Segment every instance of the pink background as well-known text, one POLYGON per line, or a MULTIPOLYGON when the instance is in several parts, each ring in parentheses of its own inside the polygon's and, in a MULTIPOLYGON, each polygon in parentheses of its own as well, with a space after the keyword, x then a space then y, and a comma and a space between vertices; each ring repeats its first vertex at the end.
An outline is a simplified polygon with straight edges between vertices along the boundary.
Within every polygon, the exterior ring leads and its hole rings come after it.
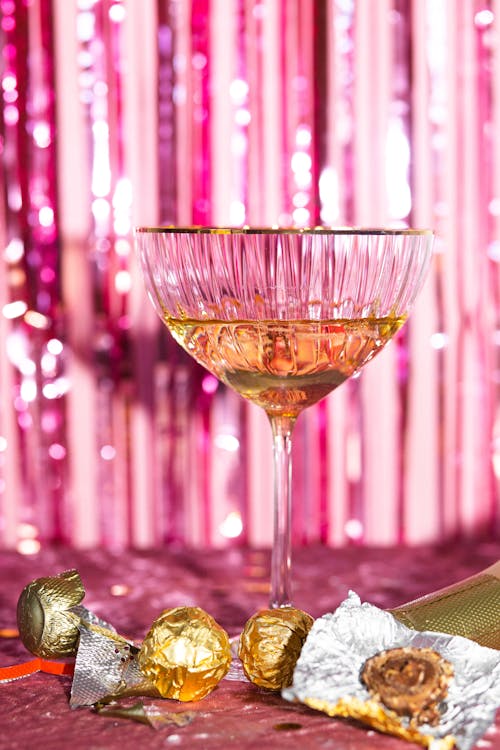
POLYGON ((165 542, 214 547, 246 543, 268 545, 271 537, 271 436, 265 415, 222 387, 186 358, 161 327, 146 297, 133 253, 133 227, 137 223, 428 226, 437 231, 433 268, 409 324, 364 373, 300 417, 295 436, 295 544, 413 544, 499 534, 500 424, 499 420, 500 170, 500 0, 110 0, 0 0, 2 93, 0 221, 0 545, 33 555, 47 542, 62 541, 80 547, 151 547, 165 542))

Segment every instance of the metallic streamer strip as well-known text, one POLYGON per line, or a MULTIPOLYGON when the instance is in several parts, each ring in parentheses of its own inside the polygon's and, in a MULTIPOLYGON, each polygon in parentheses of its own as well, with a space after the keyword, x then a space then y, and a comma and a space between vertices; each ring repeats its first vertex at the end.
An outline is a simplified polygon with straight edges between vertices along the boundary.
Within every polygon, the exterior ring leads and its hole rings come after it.
MULTIPOLYGON (((182 178, 180 172, 191 173, 192 152, 190 146, 190 91, 189 84, 190 34, 186 33, 188 5, 174 1, 157 3, 158 27, 158 106, 151 132, 151 144, 155 141, 155 128, 158 132, 158 164, 144 175, 139 164, 138 179, 148 178, 148 192, 158 188, 160 223, 191 223, 191 180, 182 178), (168 179, 160 179, 161 174, 167 175, 168 179)), ((188 489, 182 479, 188 470, 187 455, 185 450, 187 422, 185 388, 178 388, 179 381, 184 382, 185 373, 179 362, 175 346, 163 330, 159 332, 152 315, 153 311, 148 300, 146 312, 143 280, 137 277, 137 301, 141 303, 141 318, 146 313, 148 322, 148 336, 146 341, 137 341, 138 363, 145 363, 143 378, 139 381, 145 384, 144 398, 149 406, 143 418, 145 430, 152 414, 156 414, 156 424, 154 452, 157 471, 154 489, 158 500, 159 517, 162 521, 162 538, 168 541, 191 541, 187 502, 188 489), (147 375, 155 366, 144 357, 158 359, 154 390, 147 387, 147 375)), ((145 202, 141 207, 142 223, 151 223, 150 215, 153 204, 145 202)), ((147 471, 148 461, 145 455, 138 468, 147 471)), ((150 61, 150 75, 154 75, 155 61, 153 57, 150 61)), ((137 482, 137 492, 139 497, 140 486, 137 482)))
POLYGON ((457 108, 457 91, 455 79, 458 49, 457 40, 457 3, 444 2, 441 9, 428 8, 429 18, 439 32, 441 39, 435 38, 434 52, 438 57, 439 66, 435 70, 434 84, 439 92, 444 113, 436 146, 436 159, 438 167, 435 173, 437 186, 436 200, 438 211, 436 218, 436 227, 443 242, 440 269, 442 296, 443 323, 451 345, 446 348, 444 360, 444 375, 447 385, 443 395, 444 427, 444 466, 442 503, 444 524, 443 533, 451 535, 459 533, 458 497, 459 493, 456 469, 456 437, 458 427, 456 409, 459 376, 456 359, 458 340, 458 326, 456 288, 458 268, 456 261, 456 250, 459 240, 458 228, 455 223, 458 181, 459 177, 457 160, 458 144, 456 114, 457 108), (442 59, 437 47, 441 42, 444 53, 442 59))
MULTIPOLYGON (((251 115, 248 109, 248 84, 246 78, 246 62, 244 46, 240 46, 242 37, 242 3, 234 3, 230 6, 221 0, 210 0, 210 80, 211 104, 210 108, 212 125, 210 134, 211 162, 217 167, 211 171, 212 222, 221 225, 242 225, 246 218, 246 192, 248 141, 248 129, 251 115), (220 38, 227 40, 225 45, 219 43, 220 38)), ((201 389, 212 392, 206 406, 210 411, 210 436, 209 447, 211 523, 210 543, 219 546, 230 543, 233 538, 241 541, 245 538, 246 508, 246 483, 241 481, 245 459, 246 411, 239 397, 231 391, 216 385, 213 378, 204 376, 201 382, 201 389)))
MULTIPOLYGON (((498 8, 495 20, 494 3, 489 2, 487 9, 477 1, 475 8, 475 23, 477 31, 478 87, 478 113, 482 127, 483 147, 479 153, 480 172, 482 176, 481 193, 481 223, 484 231, 483 240, 483 251, 486 255, 485 266, 485 275, 490 280, 487 293, 482 298, 482 312, 485 335, 485 354, 483 369, 486 385, 488 408, 485 418, 487 434, 491 436, 491 442, 486 447, 491 463, 485 466, 486 492, 489 502, 485 501, 484 507, 487 516, 486 523, 493 532, 498 525, 499 515, 496 500, 498 496, 498 483, 495 473, 495 405, 499 403, 498 394, 498 385, 495 381, 494 372, 495 355, 498 351, 495 341, 496 322, 492 311, 499 311, 499 298, 495 288, 495 283, 500 277, 495 263, 491 261, 492 251, 500 235, 498 221, 495 233, 494 213, 495 209, 495 195, 499 193, 495 188, 496 165, 498 161, 498 142, 495 138, 495 102, 500 80, 495 74, 495 47, 498 56, 498 37, 495 45, 492 26, 495 22, 498 30, 498 8)), ((496 210, 498 215, 500 211, 500 204, 496 210)))
MULTIPOLYGON (((391 64, 393 44, 392 30, 388 22, 391 3, 385 1, 362 9, 357 7, 354 66, 355 84, 354 180, 355 198, 355 223, 383 225, 389 220, 387 187, 381 190, 382 178, 385 173, 385 160, 388 118, 393 95, 391 73, 391 64), (370 128, 362 126, 369 121, 370 128)), ((386 543, 397 536, 398 476, 397 472, 399 449, 397 430, 398 411, 395 346, 391 344, 362 375, 360 380, 363 415, 362 450, 364 538, 368 543, 376 541, 386 543), (367 437, 382 433, 383 439, 376 441, 367 437)))
MULTIPOLYGON (((410 174, 411 162, 410 156, 411 152, 411 28, 409 0, 394 0, 392 9, 389 14, 389 23, 392 28, 393 45, 392 56, 393 84, 387 127, 386 165, 385 169, 388 194, 388 211, 390 220, 403 226, 412 226, 410 215, 412 203, 410 174)), ((402 331, 395 341, 396 355, 396 373, 398 392, 398 413, 396 417, 398 450, 397 479, 397 538, 400 543, 405 541, 404 513, 405 507, 405 483, 407 448, 407 441, 411 433, 409 403, 411 384, 408 351, 413 321, 413 313, 410 322, 402 331)))
MULTIPOLYGON (((248 223, 256 225, 270 225, 277 222, 281 211, 281 110, 279 105, 280 79, 280 16, 281 2, 261 4, 251 0, 246 0, 245 7, 248 103, 251 119, 248 129, 248 223)), ((273 473, 270 429, 267 417, 261 410, 252 405, 247 405, 248 475, 248 530, 250 543, 269 545, 272 539, 272 504, 268 502, 273 473), (254 466, 259 466, 259 471, 251 471, 254 466)))
POLYGON ((488 496, 489 475, 487 471, 477 472, 477 463, 482 463, 489 450, 488 414, 491 408, 488 397, 487 377, 484 368, 487 330, 483 312, 481 283, 486 271, 485 226, 481 199, 484 194, 484 181, 479 169, 481 151, 488 148, 484 141, 485 123, 479 119, 478 88, 481 83, 477 67, 477 30, 473 21, 476 2, 467 0, 460 4, 457 16, 458 47, 470 62, 467 66, 459 67, 457 72, 458 144, 461 157, 462 178, 457 185, 456 223, 460 234, 460 241, 457 246, 457 296, 460 300, 460 312, 457 345, 457 361, 459 384, 456 407, 457 417, 456 453, 459 458, 457 466, 459 523, 461 529, 467 536, 478 522, 482 525, 487 523, 488 505, 476 508, 476 498, 488 496))
MULTIPOLYGON (((130 209, 132 202, 132 190, 129 178, 125 171, 123 129, 123 59, 121 47, 127 7, 102 0, 94 6, 95 28, 94 42, 99 44, 99 51, 95 57, 93 96, 88 111, 89 122, 93 135, 93 207, 108 204, 109 210, 108 219, 100 225, 100 214, 94 210, 94 225, 91 240, 94 245, 95 269, 101 285, 102 309, 97 309, 97 323, 102 325, 101 348, 97 360, 97 397, 104 407, 98 410, 99 457, 98 492, 101 507, 100 532, 105 543, 112 547, 122 547, 128 543, 134 543, 141 532, 141 525, 139 519, 134 519, 128 483, 122 481, 128 477, 128 456, 126 435, 120 426, 128 423, 128 321, 125 317, 126 303, 125 297, 130 287, 129 263, 131 232, 130 209), (107 414, 107 423, 100 419, 107 414), (117 16, 116 7, 122 12, 117 16)), ((152 543, 150 536, 146 544, 152 543)))
POLYGON ((88 139, 81 108, 77 60, 79 43, 75 32, 77 15, 77 5, 60 0, 54 0, 53 6, 55 30, 56 89, 64 98, 65 105, 57 108, 58 151, 59 157, 57 177, 60 199, 59 225, 61 236, 61 292, 64 303, 64 344, 68 354, 66 362, 66 376, 71 386, 67 396, 67 432, 65 446, 68 453, 69 468, 64 505, 66 540, 76 546, 91 546, 98 541, 97 503, 94 491, 96 471, 95 400, 95 375, 91 365, 93 356, 92 335, 94 330, 93 291, 89 262, 87 257, 88 211, 81 208, 88 205, 90 191, 90 175, 88 167, 88 139), (76 172, 78 180, 73 179, 76 172))
MULTIPOLYGON (((320 217, 323 224, 350 225, 354 224, 352 184, 352 136, 354 124, 353 109, 353 95, 354 77, 352 73, 353 62, 355 14, 353 3, 337 2, 329 5, 327 27, 330 31, 327 46, 327 89, 323 93, 328 111, 325 161, 319 176, 320 217)), ((363 533, 362 523, 356 512, 353 518, 351 511, 355 511, 360 478, 358 469, 357 450, 359 432, 356 420, 359 416, 358 382, 345 383, 327 402, 327 506, 328 522, 327 541, 333 545, 341 545, 350 540, 358 541, 363 533), (350 429, 354 421, 354 432, 350 429)))
POLYGON ((225 547, 234 540, 239 543, 245 539, 243 525, 245 518, 245 486, 244 475, 241 471, 240 453, 241 433, 239 403, 234 401, 237 397, 232 391, 220 389, 213 400, 211 411, 211 476, 210 497, 215 500, 212 506, 211 547, 225 547))
MULTIPOLYGON (((492 65, 492 35, 480 25, 480 20, 484 18, 484 7, 476 1, 475 8, 476 43, 478 91, 478 124, 477 135, 480 140, 478 159, 481 178, 479 187, 481 198, 479 205, 480 213, 482 247, 480 252, 483 272, 479 279, 487 278, 491 280, 485 293, 480 289, 478 294, 480 319, 479 325, 483 336, 481 370, 484 397, 483 412, 484 435, 480 437, 485 452, 480 456, 484 463, 484 473, 481 482, 485 500, 482 510, 482 523, 490 530, 495 530, 495 510, 499 511, 496 502, 494 468, 491 461, 494 451, 494 429, 495 405, 498 403, 495 380, 492 376, 495 351, 494 340, 496 325, 491 310, 498 310, 498 296, 494 294, 494 285, 492 281, 499 276, 497 269, 488 260, 492 239, 490 217, 492 208, 495 204, 490 165, 495 165, 495 151, 493 101, 495 97, 495 81, 492 65)), ((492 13, 492 5, 490 1, 486 10, 490 14, 486 17, 493 22, 496 18, 492 13)), ((470 533, 474 533, 477 522, 476 517, 471 521, 470 533)), ((499 16, 496 16, 497 30, 499 16)))
POLYGON ((188 64, 191 69, 192 95, 192 143, 194 158, 191 177, 193 184, 193 196, 192 207, 194 224, 211 224, 211 209, 212 211, 210 191, 211 173, 210 150, 211 112, 211 99, 209 89, 211 59, 210 52, 209 25, 207 21, 210 17, 211 0, 192 0, 190 17, 192 54, 188 64))
POLYGON ((113 127, 112 114, 114 81, 111 74, 109 57, 112 53, 112 43, 107 33, 107 1, 101 0, 90 6, 80 2, 76 19, 76 31, 79 42, 78 59, 80 70, 78 81, 82 115, 90 141, 87 169, 90 173, 90 193, 87 199, 88 231, 86 252, 88 265, 86 270, 92 286, 94 331, 86 365, 93 369, 95 376, 89 395, 95 409, 94 480, 87 489, 94 505, 94 528, 92 533, 94 540, 110 542, 109 531, 103 532, 103 516, 112 512, 115 448, 112 432, 112 393, 115 386, 113 374, 113 355, 117 343, 110 316, 113 299, 112 281, 113 219, 111 200, 116 181, 114 158, 117 147, 117 132, 113 127))
MULTIPOLYGON (((283 206, 283 197, 281 176, 283 153, 282 131, 284 114, 281 103, 282 92, 284 84, 280 53, 282 42, 282 0, 274 3, 268 3, 260 7, 259 12, 263 14, 260 20, 260 41, 262 54, 258 62, 258 77, 255 81, 254 95, 259 96, 257 121, 260 133, 262 147, 260 169, 253 187, 262 191, 263 202, 259 216, 255 216, 252 221, 261 222, 265 225, 271 225, 279 221, 283 206)), ((256 3, 255 8, 259 7, 256 3)))
MULTIPOLYGON (((435 332, 440 330, 438 316, 435 274, 432 270, 421 292, 410 321, 408 338, 409 380, 403 486, 404 504, 401 522, 404 542, 410 544, 425 543, 441 536, 440 491, 440 469, 439 412, 441 387, 439 376, 442 349, 432 349, 429 344, 435 332)), ((434 183, 432 165, 434 116, 430 98, 432 82, 427 60, 432 56, 427 25, 432 21, 418 4, 413 3, 410 10, 411 48, 411 143, 414 165, 411 171, 411 190, 412 196, 411 223, 416 226, 433 226, 434 183)))
MULTIPOLYGON (((285 201, 285 214, 289 214, 294 225, 310 225, 316 223, 319 216, 318 183, 319 130, 323 106, 317 87, 320 83, 321 71, 319 60, 322 38, 317 25, 318 5, 312 2, 284 5, 284 27, 291 30, 285 36, 284 61, 285 80, 284 95, 284 105, 286 120, 284 151, 288 167, 288 181, 284 189, 285 201)), ((301 417, 295 431, 295 481, 296 491, 295 536, 300 544, 318 541, 321 531, 322 476, 321 470, 325 449, 325 435, 322 429, 325 405, 321 404, 305 412, 301 417)))
MULTIPOLYGON (((237 102, 244 102, 245 87, 236 76, 237 54, 238 9, 234 8, 228 15, 227 3, 220 0, 211 0, 209 17, 210 101, 210 162, 218 167, 210 170, 211 220, 213 224, 226 225, 243 224, 245 218, 241 211, 243 204, 240 196, 234 195, 235 177, 245 155, 246 141, 244 131, 237 124, 237 102)), ((222 387, 206 388, 212 381, 205 374, 200 382, 204 396, 200 403, 206 418, 206 454, 208 467, 206 503, 210 507, 208 535, 208 545, 218 547, 227 543, 228 539, 221 535, 221 529, 227 529, 228 534, 234 533, 241 521, 241 507, 231 491, 232 478, 234 473, 234 453, 226 450, 229 437, 234 438, 234 446, 239 445, 237 424, 227 433, 234 420, 229 416, 234 412, 237 423, 239 410, 238 396, 222 387), (231 531, 231 522, 236 524, 231 531)))
MULTIPOLYGON (((168 206, 164 202, 169 194, 171 219, 178 223, 210 223, 212 210, 210 185, 211 121, 212 99, 210 95, 211 70, 210 25, 205 22, 209 15, 209 0, 201 0, 190 5, 182 2, 159 3, 161 29, 160 46, 160 80, 165 82, 159 112, 159 132, 170 134, 176 145, 175 153, 167 138, 160 148, 160 214, 164 216, 168 206), (173 192, 163 187, 170 179, 175 164, 176 186, 173 192), (173 107, 167 103, 170 95, 173 107), (173 78, 169 71, 173 66, 173 78)), ((211 544, 211 505, 210 488, 212 464, 210 458, 210 420, 211 398, 199 388, 205 373, 181 353, 163 330, 162 345, 169 360, 177 365, 182 376, 169 380, 171 391, 159 397, 171 399, 173 425, 182 426, 183 434, 177 434, 166 449, 169 456, 170 482, 176 491, 174 500, 171 488, 167 488, 167 498, 184 508, 183 534, 186 542, 211 544), (198 459, 194 465, 188 450, 181 448, 193 440, 193 430, 201 430, 193 446, 198 459), (194 404, 201 413, 200 421, 195 409, 188 408, 188 414, 176 413, 188 403, 194 404), (181 399, 177 398, 176 387, 180 387, 181 399), (186 391, 193 397, 186 400, 186 391), (185 476, 191 480, 186 486, 185 476), (194 498, 195 507, 190 509, 194 498)))
MULTIPOLYGON (((0 404, 0 437, 2 448, 0 455, 0 516, 2 523, 1 541, 8 547, 14 547, 17 541, 19 489, 22 483, 20 462, 15 459, 19 451, 17 422, 14 410, 2 400, 0 404)), ((3 251, 1 262, 3 266, 0 276, 0 305, 3 312, 11 301, 9 280, 10 266, 7 250, 9 246, 6 228, 7 209, 5 176, 3 173, 0 185, 0 240, 3 251)), ((3 355, 0 359, 0 381, 3 393, 9 393, 9 402, 14 390, 14 372, 7 357, 3 355)), ((0 314, 0 347, 2 352, 6 352, 12 324, 5 314, 0 314)), ((0 152, 2 156, 2 167, 5 163, 6 141, 4 119, 6 114, 2 112, 2 123, 0 141, 0 152)), ((3 45, 3 52, 1 68, 2 81, 9 70, 8 65, 9 60, 6 52, 7 46, 3 45)), ((2 16, 2 26, 4 21, 2 16)))
POLYGON ((234 210, 233 201, 239 199, 239 204, 242 205, 240 196, 233 195, 233 187, 235 183, 235 162, 242 160, 240 154, 246 152, 246 140, 244 134, 237 127, 235 120, 236 101, 244 103, 245 93, 245 85, 236 76, 236 37, 238 16, 236 12, 228 13, 227 3, 222 0, 212 0, 210 15, 210 57, 211 61, 210 76, 211 101, 210 114, 211 119, 210 142, 211 162, 218 165, 216 169, 212 169, 210 175, 211 180, 210 191, 212 198, 212 221, 215 225, 244 224, 245 216, 234 210))
POLYGON ((175 24, 175 39, 174 44, 176 81, 174 90, 176 118, 174 131, 177 145, 176 154, 177 213, 176 220, 180 224, 189 224, 193 222, 192 208, 194 200, 193 195, 194 186, 192 180, 194 152, 192 138, 192 104, 193 98, 191 73, 192 45, 191 34, 187 31, 190 23, 189 4, 178 1, 175 5, 175 15, 173 19, 175 24), (190 179, 185 178, 190 175, 190 179))
MULTIPOLYGON (((264 223, 262 212, 265 199, 262 188, 265 165, 263 158, 263 140, 262 113, 259 105, 262 93, 262 63, 259 51, 262 47, 262 31, 263 15, 265 6, 261 5, 258 13, 254 12, 255 0, 244 0, 244 55, 242 55, 246 61, 246 82, 248 89, 248 109, 251 116, 247 136, 248 162, 248 202, 246 214, 248 223, 257 225, 264 223)), ((274 107, 269 113, 270 122, 274 122, 274 107)), ((273 71, 269 70, 270 76, 273 71)))
MULTIPOLYGON (((427 44, 425 45, 429 72, 429 108, 431 152, 428 159, 432 175, 431 197, 432 201, 432 225, 436 231, 434 273, 434 296, 436 308, 436 326, 435 330, 439 344, 437 351, 437 371, 442 374, 436 381, 438 417, 438 425, 445 425, 448 412, 448 373, 449 351, 448 345, 452 340, 447 324, 445 276, 446 256, 446 248, 443 218, 446 205, 443 188, 443 177, 447 172, 444 144, 448 141, 446 114, 449 106, 449 92, 447 92, 446 61, 447 40, 446 33, 446 4, 442 2, 437 5, 427 4, 426 11, 427 44)), ((439 502, 436 509, 439 514, 439 534, 445 537, 456 533, 456 521, 453 499, 448 500, 449 478, 453 476, 449 469, 448 455, 450 443, 446 429, 438 429, 438 482, 439 502)))
POLYGON ((496 42, 491 45, 492 96, 491 107, 492 111, 491 128, 492 145, 491 150, 491 201, 489 205, 490 221, 490 233, 488 239, 488 255, 490 259, 490 281, 493 298, 493 311, 490 316, 494 330, 491 343, 492 350, 491 354, 490 371, 492 375, 493 402, 492 459, 493 473, 491 499, 491 513, 496 534, 500 532, 500 459, 500 333, 500 206, 500 140, 495 134, 500 133, 500 51, 498 40, 498 29, 500 25, 500 0, 493 0, 491 7, 496 31, 496 42))
MULTIPOLYGON (((18 427, 14 409, 10 408, 10 398, 8 402, 2 401, 0 408, 0 424, 2 449, 0 455, 0 515, 2 522, 2 531, 1 542, 8 547, 14 547, 18 539, 19 505, 20 489, 22 485, 21 462, 15 459, 19 454, 19 442, 18 427)), ((0 356, 0 382, 3 393, 13 394, 15 385, 13 369, 7 357, 0 356)), ((0 189, 0 235, 2 247, 7 248, 8 244, 6 231, 4 186, 2 182, 0 189)), ((12 328, 11 320, 0 314, 0 348, 2 352, 7 350, 8 343, 12 328)), ((2 310, 10 303, 10 299, 8 279, 9 271, 0 273, 0 305, 2 310)), ((4 147, 4 142, 2 137, 2 150, 4 147)))
MULTIPOLYGON (((22 482, 8 489, 17 493, 20 507, 19 520, 25 522, 18 527, 19 549, 26 552, 37 551, 41 539, 61 538, 60 507, 65 475, 64 448, 64 379, 59 377, 59 361, 54 354, 49 363, 48 341, 55 340, 59 328, 57 319, 59 294, 57 212, 54 173, 55 156, 52 39, 48 0, 39 0, 27 6, 4 2, 1 9, 3 110, 2 139, 6 199, 5 218, 7 243, 4 258, 9 267, 10 300, 2 312, 11 323, 11 332, 6 340, 7 354, 14 369, 6 379, 14 386, 6 402, 6 409, 14 408, 17 413, 18 437, 9 448, 18 449, 23 468, 22 482)), ((17 482, 20 478, 13 472, 9 478, 17 482)))
MULTIPOLYGON (((498 97, 499 80, 495 80, 493 64, 494 41, 495 37, 490 32, 491 24, 481 25, 481 21, 486 18, 493 24, 495 20, 492 3, 485 8, 476 1, 475 8, 476 43, 478 91, 478 116, 479 120, 477 133, 480 143, 478 158, 481 178, 480 186, 481 196, 479 205, 480 213, 482 247, 480 251, 483 273, 480 278, 488 278, 490 282, 485 293, 479 289, 480 326, 483 337, 483 357, 481 362, 484 398, 483 412, 484 434, 481 438, 485 453, 480 456, 484 463, 484 473, 482 479, 482 488, 485 499, 482 510, 482 522, 490 531, 495 531, 495 521, 498 521, 498 483, 496 487, 493 460, 494 455, 495 407, 498 402, 498 387, 495 381, 493 364, 496 351, 494 340, 497 327, 491 311, 499 309, 498 298, 494 290, 494 280, 500 277, 498 270, 489 260, 491 247, 495 240, 495 234, 490 220, 495 196, 492 174, 496 160, 495 153, 498 143, 495 138, 493 101, 498 97)), ((474 533, 477 520, 473 518, 470 533, 474 533)), ((496 18, 496 29, 498 30, 499 14, 496 18)), ((499 45, 497 35, 496 42, 497 50, 499 45)), ((497 230, 496 239, 500 236, 497 230)))
MULTIPOLYGON (((192 219, 194 224, 212 224, 212 210, 211 180, 212 164, 211 156, 212 104, 213 98, 210 91, 211 73, 210 23, 211 5, 212 0, 192 0, 190 26, 191 33, 192 55, 190 60, 192 84, 192 143, 194 158, 192 166, 193 195, 192 202, 192 219)), ((212 466, 210 461, 211 441, 211 395, 199 390, 195 400, 199 413, 197 443, 198 462, 201 466, 198 499, 198 510, 202 518, 202 545, 208 546, 212 545, 213 504, 219 502, 210 496, 212 466)), ((197 380, 198 384, 203 376, 201 371, 197 380)))
MULTIPOLYGON (((130 258, 131 289, 126 301, 130 327, 131 396, 128 417, 129 458, 128 462, 131 504, 131 537, 136 545, 142 547, 161 544, 165 538, 172 534, 170 514, 163 510, 161 469, 164 465, 165 439, 158 414, 160 401, 168 400, 168 391, 159 385, 161 375, 158 362, 159 347, 158 332, 160 324, 144 292, 144 285, 138 265, 135 261, 131 237, 130 258)), ((154 223, 158 218, 160 200, 158 175, 162 162, 160 156, 165 145, 165 135, 158 123, 158 113, 162 105, 162 85, 169 85, 161 77, 160 56, 165 50, 161 42, 162 27, 158 10, 153 3, 140 4, 128 2, 126 8, 127 13, 124 25, 123 46, 127 50, 128 68, 124 73, 123 90, 123 123, 125 147, 125 169, 132 186, 132 225, 154 223), (156 86, 147 83, 155 80, 158 75, 160 96, 158 100, 156 86), (158 47, 151 41, 159 34, 158 47)))
MULTIPOLYGON (((345 182, 346 187, 339 187, 339 212, 338 223, 356 224, 357 219, 356 210, 355 171, 357 104, 358 83, 355 75, 357 26, 357 9, 355 3, 337 3, 337 15, 339 30, 339 55, 343 60, 342 73, 338 82, 342 92, 343 110, 346 132, 340 126, 339 134, 342 144, 342 168, 339 183, 345 182)), ((345 416, 345 434, 340 439, 345 436, 345 463, 342 468, 346 487, 346 503, 345 512, 347 520, 342 530, 345 540, 357 544, 362 543, 364 536, 364 521, 362 473, 362 446, 363 414, 361 406, 361 390, 359 380, 351 380, 346 386, 345 396, 340 395, 346 401, 345 416)))
MULTIPOLYGON (((185 91, 177 82, 176 73, 181 67, 180 62, 176 55, 175 43, 177 34, 176 30, 177 18, 179 10, 176 3, 158 2, 156 10, 158 47, 157 53, 158 106, 156 116, 157 123, 158 159, 160 163, 173 172, 176 165, 177 132, 175 118, 175 110, 179 103, 185 95, 185 91)), ((167 224, 176 222, 177 210, 177 181, 172 179, 159 181, 157 169, 155 169, 156 178, 159 184, 160 222, 167 224)), ((151 60, 151 75, 155 76, 154 60, 151 60)))
MULTIPOLYGON (((326 94, 328 83, 328 6, 318 0, 312 5, 313 21, 311 35, 313 39, 310 87, 313 93, 312 102, 312 120, 311 148, 312 162, 311 169, 313 198, 310 224, 319 225, 321 221, 321 211, 320 178, 327 159, 327 127, 329 107, 326 94)), ((317 528, 311 537, 325 543, 329 535, 328 494, 328 466, 327 462, 328 446, 328 435, 327 430, 328 416, 327 401, 322 401, 316 408, 314 425, 317 432, 318 450, 309 452, 315 459, 315 468, 317 476, 317 511, 318 515, 317 528)))

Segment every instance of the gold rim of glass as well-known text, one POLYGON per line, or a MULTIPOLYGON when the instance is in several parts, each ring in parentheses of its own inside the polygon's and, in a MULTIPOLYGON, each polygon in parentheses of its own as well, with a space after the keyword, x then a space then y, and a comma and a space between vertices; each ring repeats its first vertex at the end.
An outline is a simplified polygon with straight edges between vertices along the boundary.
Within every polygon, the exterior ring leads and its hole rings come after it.
POLYGON ((178 226, 169 225, 165 226, 139 226, 134 229, 138 233, 162 233, 231 235, 246 234, 252 235, 267 234, 282 234, 297 235, 302 234, 321 235, 432 235, 434 230, 428 229, 400 228, 330 227, 313 227, 297 228, 275 227, 252 227, 248 226, 240 227, 188 226, 178 226))

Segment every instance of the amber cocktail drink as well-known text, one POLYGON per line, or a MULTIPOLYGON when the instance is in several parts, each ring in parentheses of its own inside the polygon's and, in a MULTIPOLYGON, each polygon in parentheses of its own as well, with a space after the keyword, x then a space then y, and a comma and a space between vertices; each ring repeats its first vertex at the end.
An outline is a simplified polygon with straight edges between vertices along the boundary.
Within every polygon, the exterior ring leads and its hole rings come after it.
POLYGON ((289 229, 141 227, 135 234, 149 295, 157 312, 178 343, 196 360, 221 381, 264 409, 271 423, 274 455, 274 539, 271 568, 271 607, 291 604, 291 441, 294 424, 301 411, 322 399, 372 359, 403 325, 428 269, 433 233, 423 230, 357 229, 289 229))

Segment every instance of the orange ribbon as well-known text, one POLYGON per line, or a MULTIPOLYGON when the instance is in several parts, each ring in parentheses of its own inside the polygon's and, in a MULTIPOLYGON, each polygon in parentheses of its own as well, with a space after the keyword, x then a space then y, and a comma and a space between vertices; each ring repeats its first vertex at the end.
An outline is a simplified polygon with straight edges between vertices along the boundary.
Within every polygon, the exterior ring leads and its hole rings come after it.
POLYGON ((38 657, 30 661, 11 666, 0 668, 0 682, 7 682, 29 676, 38 672, 42 672, 57 675, 72 676, 74 672, 74 663, 64 663, 46 660, 38 657))

